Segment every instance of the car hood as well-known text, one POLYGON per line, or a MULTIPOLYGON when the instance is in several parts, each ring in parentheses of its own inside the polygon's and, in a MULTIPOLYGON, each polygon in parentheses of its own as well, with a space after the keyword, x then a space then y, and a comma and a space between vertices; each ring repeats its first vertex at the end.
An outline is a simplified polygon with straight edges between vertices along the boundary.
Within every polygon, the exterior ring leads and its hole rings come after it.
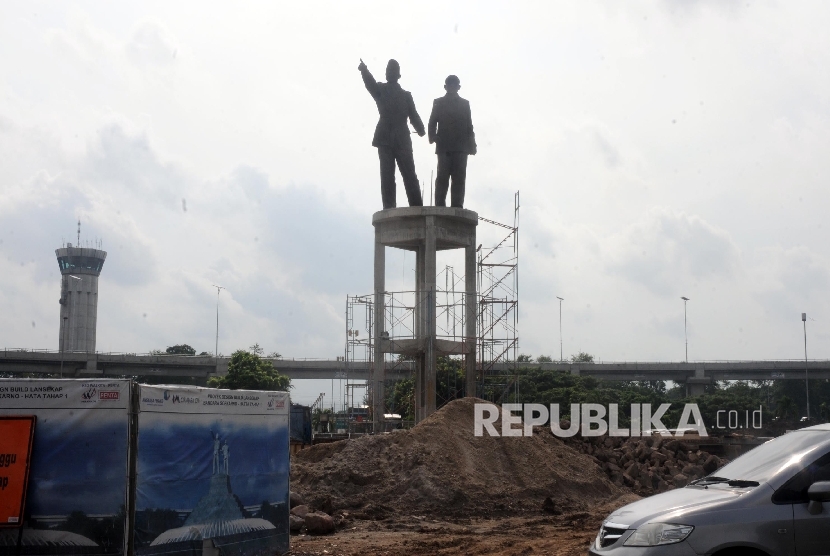
POLYGON ((694 525, 696 523, 684 521, 683 516, 708 508, 733 501, 747 492, 741 489, 686 487, 659 494, 634 502, 615 511, 607 517, 605 521, 619 525, 626 525, 630 530, 648 522, 673 522, 694 525))

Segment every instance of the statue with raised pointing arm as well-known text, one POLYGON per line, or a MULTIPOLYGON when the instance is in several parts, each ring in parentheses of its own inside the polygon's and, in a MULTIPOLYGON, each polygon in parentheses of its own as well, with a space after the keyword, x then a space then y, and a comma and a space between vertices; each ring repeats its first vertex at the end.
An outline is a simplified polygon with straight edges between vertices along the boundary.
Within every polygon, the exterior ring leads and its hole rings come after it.
POLYGON ((382 201, 384 209, 396 207, 395 167, 396 163, 403 179, 408 201, 410 206, 423 206, 420 185, 415 171, 411 135, 407 121, 411 123, 420 137, 425 135, 424 125, 415 107, 411 93, 402 89, 398 82, 400 78, 400 67, 397 61, 393 59, 389 60, 386 69, 386 83, 377 82, 361 59, 358 69, 361 73, 365 87, 375 101, 379 112, 379 118, 371 144, 378 149, 380 168, 382 201))

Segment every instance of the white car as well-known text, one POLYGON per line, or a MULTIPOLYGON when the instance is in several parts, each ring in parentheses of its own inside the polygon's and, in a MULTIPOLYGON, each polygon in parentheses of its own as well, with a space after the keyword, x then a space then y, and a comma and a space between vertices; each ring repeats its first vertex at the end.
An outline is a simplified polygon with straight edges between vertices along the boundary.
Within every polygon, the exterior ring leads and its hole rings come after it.
POLYGON ((588 554, 595 556, 830 556, 830 423, 791 432, 759 446, 706 477, 692 482, 688 486, 643 499, 618 509, 606 518, 588 554))

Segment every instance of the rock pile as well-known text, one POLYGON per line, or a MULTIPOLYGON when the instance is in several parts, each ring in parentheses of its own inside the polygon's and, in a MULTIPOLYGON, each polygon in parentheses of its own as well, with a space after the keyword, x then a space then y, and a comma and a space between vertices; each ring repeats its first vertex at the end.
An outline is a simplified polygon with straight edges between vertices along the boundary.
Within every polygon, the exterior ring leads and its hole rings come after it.
POLYGON ((290 494, 290 501, 289 528, 292 533, 300 533, 304 528, 306 532, 313 535, 329 534, 335 531, 336 525, 334 518, 322 511, 318 511, 312 512, 304 502, 300 495, 292 491, 290 494))
POLYGON ((567 443, 578 451, 591 457, 615 485, 628 488, 640 495, 646 496, 684 486, 690 481, 710 474, 727 462, 719 457, 700 450, 694 439, 673 438, 656 435, 642 438, 602 437, 575 437, 567 439, 567 443))

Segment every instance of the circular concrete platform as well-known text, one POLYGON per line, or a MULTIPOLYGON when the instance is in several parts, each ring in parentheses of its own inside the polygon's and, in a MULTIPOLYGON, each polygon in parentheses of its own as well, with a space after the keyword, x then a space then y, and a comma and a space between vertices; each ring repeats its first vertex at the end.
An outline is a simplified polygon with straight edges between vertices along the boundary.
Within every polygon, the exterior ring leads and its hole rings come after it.
POLYGON ((372 221, 376 231, 376 241, 382 245, 409 250, 416 250, 425 243, 429 229, 435 233, 436 251, 469 247, 475 243, 475 232, 478 221, 478 214, 472 210, 450 207, 401 207, 403 208, 385 209, 374 213, 372 221))

